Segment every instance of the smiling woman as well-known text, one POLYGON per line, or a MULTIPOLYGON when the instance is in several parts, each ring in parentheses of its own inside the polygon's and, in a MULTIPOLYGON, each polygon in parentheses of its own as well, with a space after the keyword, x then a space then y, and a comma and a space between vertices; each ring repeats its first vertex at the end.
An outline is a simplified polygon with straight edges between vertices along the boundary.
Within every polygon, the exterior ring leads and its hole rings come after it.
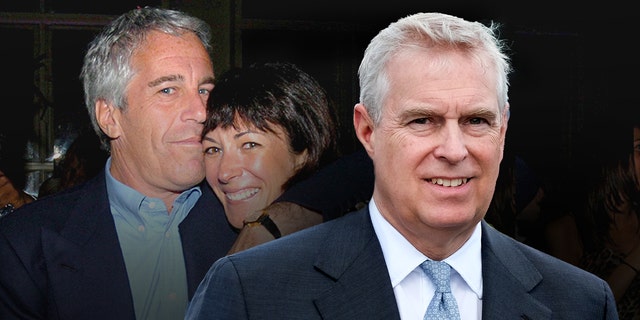
POLYGON ((223 205, 227 218, 232 226, 241 229, 247 216, 267 207, 294 183, 307 177, 337 157, 337 140, 336 121, 324 89, 309 75, 291 63, 266 63, 242 69, 232 69, 220 78, 209 100, 203 138, 203 147, 205 155, 206 179, 223 205))

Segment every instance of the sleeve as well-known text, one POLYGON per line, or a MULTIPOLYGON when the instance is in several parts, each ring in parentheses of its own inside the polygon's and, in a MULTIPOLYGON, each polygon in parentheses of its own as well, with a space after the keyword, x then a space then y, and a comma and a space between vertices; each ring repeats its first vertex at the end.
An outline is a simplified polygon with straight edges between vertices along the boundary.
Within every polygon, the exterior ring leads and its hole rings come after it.
POLYGON ((0 319, 45 319, 44 313, 45 307, 44 296, 44 288, 37 286, 33 278, 18 255, 16 250, 10 243, 0 230, 0 272, 0 319))
POLYGON ((224 257, 217 261, 213 264, 200 284, 188 306, 185 316, 185 320, 202 320, 206 319, 229 320, 237 320, 248 319, 241 283, 233 263, 228 258, 224 257))
POLYGON ((373 164, 367 153, 362 148, 352 153, 342 157, 330 164, 322 168, 314 175, 294 185, 278 198, 275 202, 292 202, 322 214, 324 221, 331 220, 356 209, 358 204, 368 202, 373 194, 374 178, 373 164))

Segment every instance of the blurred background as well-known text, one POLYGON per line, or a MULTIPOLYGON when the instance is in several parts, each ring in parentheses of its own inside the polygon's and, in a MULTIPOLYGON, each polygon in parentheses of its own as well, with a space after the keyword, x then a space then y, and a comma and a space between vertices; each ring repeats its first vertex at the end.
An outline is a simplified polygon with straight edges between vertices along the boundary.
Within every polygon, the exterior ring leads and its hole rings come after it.
POLYGON ((502 24, 502 36, 509 44, 515 69, 511 79, 511 116, 506 148, 522 157, 547 184, 563 184, 567 177, 563 174, 579 164, 575 150, 583 133, 598 130, 596 118, 604 120, 618 108, 638 108, 638 105, 622 105, 613 95, 637 93, 620 90, 619 84, 637 83, 638 63, 635 52, 639 15, 627 5, 600 1, 588 5, 582 2, 564 3, 557 1, 420 1, 398 0, 387 2, 362 1, 224 0, 150 0, 146 1, 24 0, 17 1, 1 0, 0 5, 0 55, 4 71, 0 83, 5 94, 0 105, 0 164, 17 169, 12 174, 24 179, 24 189, 35 197, 42 181, 52 174, 55 164, 78 134, 90 126, 83 104, 82 86, 78 78, 86 45, 99 29, 117 15, 138 6, 150 5, 182 10, 206 20, 214 29, 213 61, 218 75, 234 66, 241 66, 260 61, 292 61, 316 77, 327 90, 339 113, 342 152, 348 153, 360 147, 352 131, 352 107, 358 100, 357 69, 367 42, 381 29, 402 16, 421 11, 439 11, 487 23, 493 21, 502 24))

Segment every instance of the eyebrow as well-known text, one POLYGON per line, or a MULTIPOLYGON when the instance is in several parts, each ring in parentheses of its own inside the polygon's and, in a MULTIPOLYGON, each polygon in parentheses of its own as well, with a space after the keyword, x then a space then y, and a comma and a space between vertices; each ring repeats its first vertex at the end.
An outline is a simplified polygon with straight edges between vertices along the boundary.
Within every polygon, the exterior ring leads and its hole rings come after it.
POLYGON ((480 117, 494 120, 500 118, 500 116, 496 113, 490 109, 486 108, 483 108, 476 111, 471 112, 468 116, 475 117, 480 117))
POLYGON ((184 77, 180 75, 169 75, 167 76, 163 76, 153 80, 148 83, 148 87, 154 87, 166 82, 182 80, 184 79, 184 77))
POLYGON ((253 133, 257 133, 256 131, 250 130, 245 130, 247 131, 240 132, 234 135, 234 139, 238 139, 245 135, 253 133))
POLYGON ((201 83, 202 84, 215 84, 215 78, 213 77, 208 77, 204 79, 201 83))
MULTIPOLYGON (((245 135, 253 133, 257 134, 261 134, 257 131, 249 130, 241 132, 240 132, 234 135, 233 137, 234 139, 238 139, 245 135)), ((203 140, 209 141, 215 143, 219 143, 216 139, 212 138, 210 138, 205 135, 203 138, 203 140)))
POLYGON ((217 141, 216 140, 212 138, 208 138, 207 136, 204 136, 202 140, 205 140, 210 142, 217 143, 217 141))

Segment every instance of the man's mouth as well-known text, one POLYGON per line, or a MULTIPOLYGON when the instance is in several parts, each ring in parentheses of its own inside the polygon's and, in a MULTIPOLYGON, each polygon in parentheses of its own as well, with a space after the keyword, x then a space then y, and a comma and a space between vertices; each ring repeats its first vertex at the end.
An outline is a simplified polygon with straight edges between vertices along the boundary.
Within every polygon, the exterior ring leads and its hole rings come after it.
POLYGON ((456 187, 465 184, 469 181, 469 178, 448 179, 436 178, 432 178, 431 181, 432 184, 436 184, 441 186, 450 187, 456 187))

